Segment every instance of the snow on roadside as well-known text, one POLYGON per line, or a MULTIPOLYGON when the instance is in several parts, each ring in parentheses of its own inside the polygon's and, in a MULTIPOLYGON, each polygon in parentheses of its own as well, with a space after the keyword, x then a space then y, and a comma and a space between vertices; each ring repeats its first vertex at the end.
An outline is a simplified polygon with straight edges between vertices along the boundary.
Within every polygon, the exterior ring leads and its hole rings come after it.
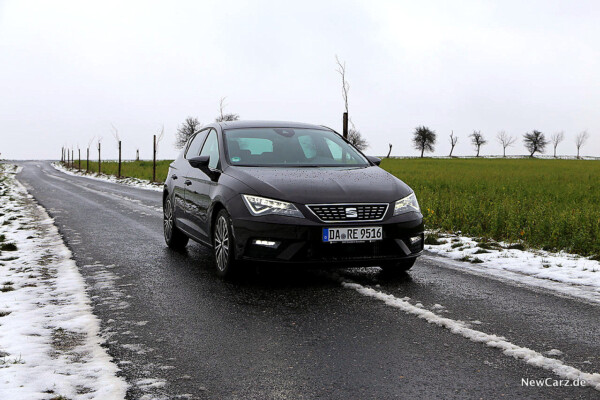
POLYGON ((101 344, 99 320, 93 314, 83 278, 51 219, 42 207, 35 203, 25 189, 15 178, 17 167, 0 163, 0 399, 43 399, 64 397, 70 399, 124 399, 127 388, 127 383, 116 375, 119 370, 101 344))
POLYGON ((462 236, 446 234, 436 234, 432 237, 439 236, 437 245, 429 244, 425 246, 426 250, 436 255, 450 258, 454 260, 472 263, 485 268, 508 271, 541 279, 564 283, 572 285, 579 285, 593 288, 600 293, 600 262, 578 255, 563 252, 553 253, 541 250, 528 250, 516 248, 506 243, 498 242, 479 242, 472 238, 462 236))
POLYGON ((101 181, 121 184, 138 188, 163 192, 163 184, 150 182, 151 181, 131 177, 127 177, 118 179, 116 176, 112 175, 93 173, 86 173, 82 171, 68 169, 58 162, 53 162, 52 165, 55 169, 65 173, 69 175, 86 177, 87 178, 101 181))

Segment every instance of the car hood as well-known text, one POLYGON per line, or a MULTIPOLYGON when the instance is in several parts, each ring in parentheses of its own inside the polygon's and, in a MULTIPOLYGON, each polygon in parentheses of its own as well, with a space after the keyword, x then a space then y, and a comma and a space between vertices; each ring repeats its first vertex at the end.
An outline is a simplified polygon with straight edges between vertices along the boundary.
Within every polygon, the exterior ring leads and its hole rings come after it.
POLYGON ((229 167, 225 173, 243 182, 251 188, 255 190, 257 195, 304 204, 319 203, 336 203, 393 202, 410 194, 412 190, 402 181, 378 167, 344 168, 332 168, 328 167, 314 168, 283 168, 261 167, 229 167))

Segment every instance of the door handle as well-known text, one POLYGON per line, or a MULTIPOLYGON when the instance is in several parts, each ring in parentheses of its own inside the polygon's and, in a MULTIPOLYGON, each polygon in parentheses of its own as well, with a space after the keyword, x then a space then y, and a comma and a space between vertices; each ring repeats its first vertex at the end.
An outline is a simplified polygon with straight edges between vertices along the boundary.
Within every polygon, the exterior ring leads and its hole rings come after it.
POLYGON ((183 183, 187 186, 189 186, 193 183, 189 180, 187 180, 183 183))
POLYGON ((170 177, 174 180, 178 179, 178 176, 177 175, 173 175, 170 177))

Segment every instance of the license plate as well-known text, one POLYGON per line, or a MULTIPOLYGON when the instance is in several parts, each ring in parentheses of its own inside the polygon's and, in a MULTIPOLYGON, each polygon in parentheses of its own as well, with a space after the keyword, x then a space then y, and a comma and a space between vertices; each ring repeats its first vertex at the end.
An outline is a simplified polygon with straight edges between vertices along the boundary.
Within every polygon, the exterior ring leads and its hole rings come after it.
POLYGON ((322 241, 331 243, 336 242, 361 242, 382 240, 382 227, 340 227, 338 228, 323 228, 322 235, 322 241))

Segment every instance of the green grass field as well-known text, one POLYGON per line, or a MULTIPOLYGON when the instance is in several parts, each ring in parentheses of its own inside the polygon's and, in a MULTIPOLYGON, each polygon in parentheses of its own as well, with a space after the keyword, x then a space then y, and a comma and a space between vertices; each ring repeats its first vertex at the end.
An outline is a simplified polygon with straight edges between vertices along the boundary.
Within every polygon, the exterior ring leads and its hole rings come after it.
MULTIPOLYGON (((447 232, 462 232, 463 235, 522 244, 529 247, 551 250, 564 250, 575 253, 600 257, 600 162, 594 161, 534 159, 426 159, 384 159, 381 166, 407 183, 415 190, 424 215, 427 229, 437 229, 447 232)), ((122 175, 151 180, 152 161, 123 162, 122 175)), ((171 161, 158 161, 157 180, 164 181, 171 161)), ((117 162, 102 162, 102 172, 116 175, 117 162)), ((97 171, 97 163, 90 163, 92 171, 97 171)))
POLYGON ((407 183, 415 190, 425 218, 427 228, 451 232, 461 231, 463 235, 524 244, 530 247, 551 250, 562 250, 585 255, 600 256, 600 163, 594 161, 519 159, 385 159, 381 166, 407 183))

